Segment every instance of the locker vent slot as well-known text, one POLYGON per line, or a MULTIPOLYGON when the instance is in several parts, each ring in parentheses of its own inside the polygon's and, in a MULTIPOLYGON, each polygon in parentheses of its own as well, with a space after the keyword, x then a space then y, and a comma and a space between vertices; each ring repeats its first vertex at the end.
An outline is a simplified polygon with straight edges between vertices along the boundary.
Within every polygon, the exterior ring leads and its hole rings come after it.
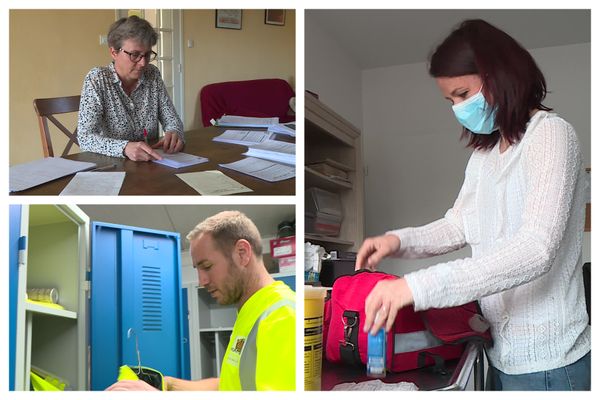
POLYGON ((162 331, 162 299, 161 276, 161 272, 160 267, 152 266, 142 266, 142 326, 144 331, 162 331))

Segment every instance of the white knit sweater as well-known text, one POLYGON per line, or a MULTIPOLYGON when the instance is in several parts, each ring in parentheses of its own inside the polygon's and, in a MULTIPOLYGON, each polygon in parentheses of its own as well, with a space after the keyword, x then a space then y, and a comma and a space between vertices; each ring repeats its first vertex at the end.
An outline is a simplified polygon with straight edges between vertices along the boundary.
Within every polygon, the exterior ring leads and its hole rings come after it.
POLYGON ((522 140, 500 155, 498 144, 490 151, 474 151, 467 165, 464 182, 454 206, 439 220, 419 228, 406 228, 390 232, 401 239, 401 249, 395 256, 407 258, 419 258, 447 253, 469 244, 472 249, 472 257, 439 264, 405 275, 406 280, 414 296, 415 309, 442 308, 479 300, 484 315, 490 323, 494 344, 489 353, 492 365, 508 374, 523 374, 558 368, 574 362, 590 351, 591 339, 585 307, 581 257, 585 207, 584 200, 585 182, 578 140, 572 126, 555 114, 539 111, 531 119, 522 140))

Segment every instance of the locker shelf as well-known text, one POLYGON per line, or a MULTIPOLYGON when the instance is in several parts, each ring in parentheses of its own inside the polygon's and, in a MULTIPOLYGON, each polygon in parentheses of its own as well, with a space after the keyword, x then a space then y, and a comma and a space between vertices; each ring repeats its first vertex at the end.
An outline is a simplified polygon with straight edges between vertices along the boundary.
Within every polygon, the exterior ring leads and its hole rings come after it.
POLYGON ((199 329, 199 332, 225 332, 230 331, 230 333, 233 329, 233 327, 216 327, 214 328, 203 328, 199 329))
POLYGON ((66 310, 62 310, 31 303, 26 303, 25 307, 26 311, 42 314, 53 316, 68 318, 73 319, 77 319, 77 313, 72 311, 66 310))

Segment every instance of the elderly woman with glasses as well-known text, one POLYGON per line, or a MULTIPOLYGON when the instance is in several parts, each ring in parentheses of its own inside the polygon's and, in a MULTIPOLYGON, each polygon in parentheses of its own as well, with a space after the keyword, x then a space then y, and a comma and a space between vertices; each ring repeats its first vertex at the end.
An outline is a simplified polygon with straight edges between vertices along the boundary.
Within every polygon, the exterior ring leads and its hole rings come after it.
POLYGON ((135 161, 146 161, 163 158, 154 149, 160 148, 166 153, 180 152, 184 146, 183 124, 170 99, 157 67, 150 64, 158 55, 150 49, 157 43, 157 33, 147 21, 136 16, 126 18, 121 18, 111 26, 107 38, 111 56, 113 60, 108 66, 94 68, 85 76, 81 97, 78 126, 78 139, 81 150, 94 152, 110 156, 125 157, 135 161), (157 142, 159 121, 165 133, 157 142), (153 145, 148 144, 155 141, 153 145))

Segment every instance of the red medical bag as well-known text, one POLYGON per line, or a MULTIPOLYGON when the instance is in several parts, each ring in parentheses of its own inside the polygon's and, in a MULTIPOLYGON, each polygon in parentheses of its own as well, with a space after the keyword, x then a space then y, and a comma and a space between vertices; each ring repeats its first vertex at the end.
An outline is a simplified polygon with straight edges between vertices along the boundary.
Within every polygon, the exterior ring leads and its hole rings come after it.
MULTIPOLYGON (((399 310, 392 329, 387 333, 386 366, 388 371, 399 372, 433 365, 440 366, 441 361, 459 358, 463 352, 466 342, 479 340, 485 343, 491 343, 489 326, 482 316, 476 301, 461 306, 415 312, 412 306, 399 310)), ((331 298, 325 302, 324 325, 324 342, 326 358, 331 362, 348 364, 358 366, 365 365, 367 361, 367 333, 362 332, 366 317, 365 310, 365 299, 379 281, 399 278, 396 276, 380 272, 361 271, 354 274, 340 277, 334 282, 331 298)))

